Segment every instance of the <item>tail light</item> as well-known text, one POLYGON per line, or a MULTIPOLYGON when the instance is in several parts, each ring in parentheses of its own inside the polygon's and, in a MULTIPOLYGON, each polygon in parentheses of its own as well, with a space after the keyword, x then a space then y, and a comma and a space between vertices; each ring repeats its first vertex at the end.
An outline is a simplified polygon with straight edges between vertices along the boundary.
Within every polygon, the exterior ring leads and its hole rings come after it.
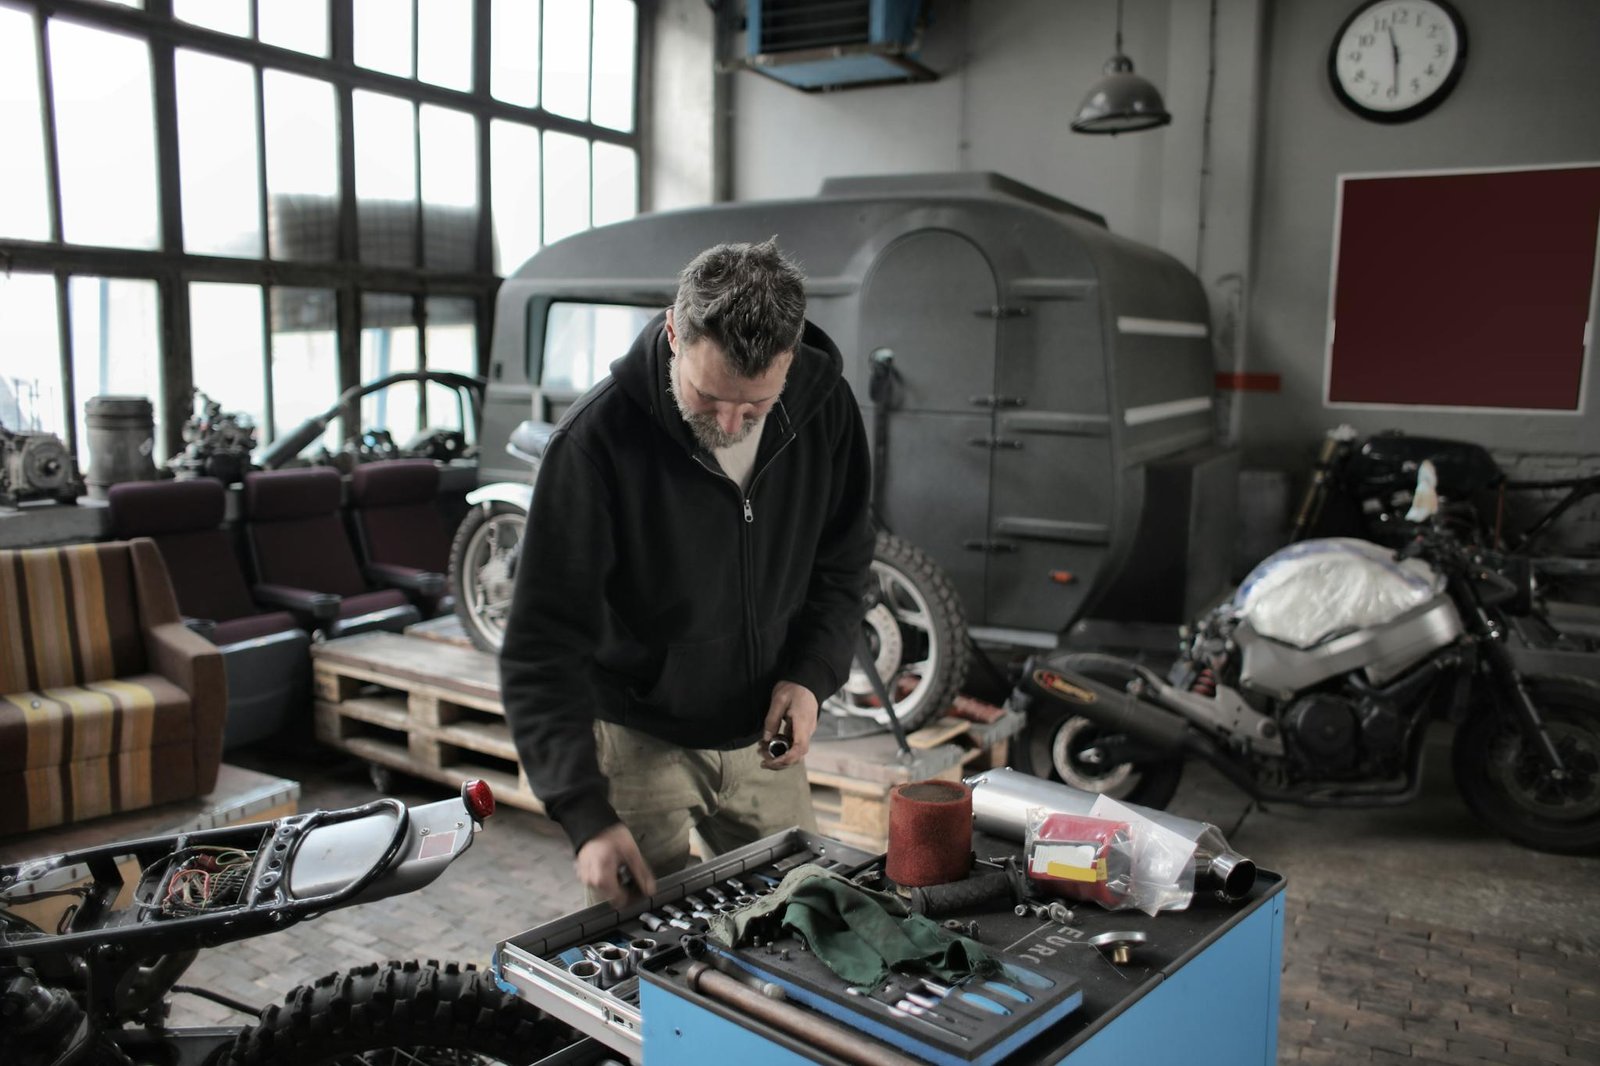
POLYGON ((490 785, 482 779, 474 779, 464 783, 461 792, 463 802, 473 819, 478 822, 484 821, 495 812, 496 802, 490 785))

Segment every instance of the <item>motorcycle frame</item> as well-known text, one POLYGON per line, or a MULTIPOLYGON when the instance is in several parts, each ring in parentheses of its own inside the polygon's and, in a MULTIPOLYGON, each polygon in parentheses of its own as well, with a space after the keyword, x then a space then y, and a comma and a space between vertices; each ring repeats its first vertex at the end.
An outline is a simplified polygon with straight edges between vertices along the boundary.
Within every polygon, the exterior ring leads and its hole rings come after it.
MULTIPOLYGON (((76 1062, 93 1053, 97 1039, 113 1036, 119 1048, 162 1047, 175 1066, 201 1066, 243 1026, 164 1028, 164 1000, 202 949, 282 930, 321 913, 422 886, 467 849, 479 824, 464 803, 448 800, 411 809, 397 800, 385 798, 353 808, 308 813, 260 823, 127 841, 0 866, 0 900, 16 903, 70 893, 83 896, 71 915, 74 931, 0 940, 0 971, 36 968, 40 985, 73 991, 90 1022, 88 1041, 64 1062, 76 1062), (238 847, 247 835, 256 842, 250 877, 239 902, 210 913, 152 919, 160 904, 137 897, 138 885, 167 873, 166 863, 197 846, 238 847), (352 825, 374 815, 391 815, 395 824, 377 857, 361 872, 334 890, 292 897, 290 883, 298 862, 321 863, 321 858, 302 858, 302 848, 315 830, 352 825), (127 883, 118 864, 131 858, 140 868, 129 909, 135 916, 119 925, 102 925, 127 883), (450 818, 463 833, 444 849, 410 856, 403 853, 415 835, 441 837, 450 818), (143 1022, 145 1029, 126 1028, 127 1021, 143 1022)), ((198 988, 189 990, 237 1009, 247 1007, 198 988)))

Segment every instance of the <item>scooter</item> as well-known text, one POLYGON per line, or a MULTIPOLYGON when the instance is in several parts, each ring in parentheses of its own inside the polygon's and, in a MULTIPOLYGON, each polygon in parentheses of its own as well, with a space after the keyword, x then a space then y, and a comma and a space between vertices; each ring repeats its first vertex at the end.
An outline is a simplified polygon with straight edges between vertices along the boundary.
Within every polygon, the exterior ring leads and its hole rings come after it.
POLYGON ((1331 538, 1295 543, 1267 558, 1246 578, 1235 596, 1184 631, 1179 655, 1165 677, 1135 662, 1101 654, 1060 652, 1030 659, 1011 703, 1030 717, 1016 765, 1041 776, 1159 808, 1172 799, 1186 759, 1202 759, 1256 800, 1334 807, 1399 805, 1419 794, 1426 724, 1440 717, 1456 722, 1452 756, 1457 785, 1468 807, 1489 827, 1530 848, 1574 854, 1600 849, 1600 684, 1577 676, 1524 674, 1508 645, 1505 607, 1526 591, 1494 566, 1496 559, 1425 514, 1400 552, 1357 539, 1331 538))
POLYGON ((467 965, 411 962, 355 967, 289 991, 282 1005, 261 1010, 204 988, 177 984, 200 950, 277 932, 333 910, 422 889, 463 853, 494 808, 493 794, 483 781, 465 783, 459 798, 409 808, 391 798, 339 811, 318 811, 262 823, 122 842, 0 866, 0 1061, 9 1066, 297 1066, 373 1062, 530 1063, 575 1039, 570 1031, 467 965), (256 1017, 253 1024, 221 1027, 168 1027, 170 994, 195 994, 256 1017))

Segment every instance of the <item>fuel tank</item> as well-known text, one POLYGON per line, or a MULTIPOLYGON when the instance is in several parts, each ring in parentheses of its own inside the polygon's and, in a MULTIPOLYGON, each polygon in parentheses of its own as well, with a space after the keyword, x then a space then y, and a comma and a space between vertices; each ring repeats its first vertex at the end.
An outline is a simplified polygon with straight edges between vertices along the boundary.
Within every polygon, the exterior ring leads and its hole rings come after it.
POLYGON ((1434 652, 1460 639, 1465 628, 1439 574, 1421 560, 1396 561, 1391 550, 1357 539, 1331 538, 1296 543, 1270 556, 1249 574, 1234 597, 1233 610, 1239 621, 1232 635, 1242 655, 1242 685, 1282 699, 1336 675, 1361 670, 1373 685, 1386 684, 1434 652))

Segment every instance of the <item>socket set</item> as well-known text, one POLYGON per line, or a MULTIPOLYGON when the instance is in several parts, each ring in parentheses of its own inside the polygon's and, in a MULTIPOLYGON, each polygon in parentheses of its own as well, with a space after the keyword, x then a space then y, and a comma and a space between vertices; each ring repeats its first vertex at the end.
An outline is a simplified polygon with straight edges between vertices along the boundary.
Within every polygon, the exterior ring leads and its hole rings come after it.
MULTIPOLYGON (((951 984, 922 976, 894 975, 877 988, 850 988, 795 938, 785 933, 732 949, 705 938, 708 922, 718 914, 730 914, 767 896, 789 870, 813 862, 843 876, 866 880, 882 869, 882 856, 798 830, 790 830, 659 881, 657 892, 619 911, 602 903, 509 939, 498 946, 494 967, 501 984, 549 1014, 638 1062, 643 1058, 644 1021, 640 1007, 641 981, 657 988, 653 1001, 695 998, 693 967, 702 962, 852 1031, 934 1064, 987 1066, 994 1064, 1079 1007, 1083 996, 1077 981, 1062 973, 1044 973, 1029 960, 986 943, 984 949, 1002 964, 999 972, 951 984)), ((944 923, 953 932, 976 934, 976 927, 953 921, 944 923)))
POLYGON ((658 880, 656 892, 619 910, 602 902, 503 941, 497 946, 492 969, 504 988, 636 1062, 642 1057, 642 1020, 639 1005, 639 974, 685 961, 684 938, 702 936, 712 915, 731 913, 769 894, 788 870, 812 862, 848 877, 878 859, 878 855, 794 828, 658 880))

